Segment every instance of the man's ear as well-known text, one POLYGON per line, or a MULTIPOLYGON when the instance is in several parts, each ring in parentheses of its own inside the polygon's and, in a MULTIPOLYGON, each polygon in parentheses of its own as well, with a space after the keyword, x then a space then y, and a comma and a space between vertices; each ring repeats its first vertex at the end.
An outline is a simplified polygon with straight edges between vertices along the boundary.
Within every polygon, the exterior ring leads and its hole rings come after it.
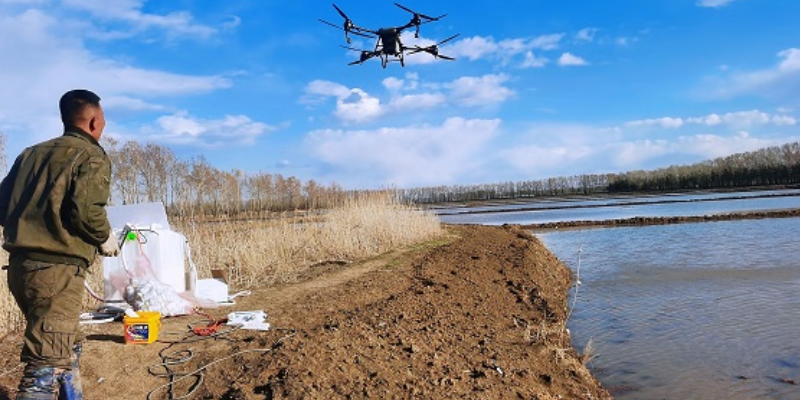
POLYGON ((90 132, 93 132, 97 130, 97 117, 95 114, 89 121, 89 125, 90 132))

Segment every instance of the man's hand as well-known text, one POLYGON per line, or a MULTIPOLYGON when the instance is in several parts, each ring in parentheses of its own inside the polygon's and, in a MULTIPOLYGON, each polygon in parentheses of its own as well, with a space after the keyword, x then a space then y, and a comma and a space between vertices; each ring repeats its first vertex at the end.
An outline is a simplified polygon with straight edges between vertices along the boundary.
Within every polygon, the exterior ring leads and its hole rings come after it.
POLYGON ((120 253, 120 248, 118 242, 112 231, 112 233, 104 243, 100 245, 99 250, 100 250, 100 254, 106 257, 117 257, 120 253))

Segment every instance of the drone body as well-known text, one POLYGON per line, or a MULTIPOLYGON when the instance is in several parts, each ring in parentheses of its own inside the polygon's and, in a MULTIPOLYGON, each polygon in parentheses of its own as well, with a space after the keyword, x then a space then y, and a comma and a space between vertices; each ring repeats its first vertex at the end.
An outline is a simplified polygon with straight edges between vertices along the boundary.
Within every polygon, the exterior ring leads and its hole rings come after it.
POLYGON ((320 19, 324 23, 344 31, 347 44, 351 43, 350 34, 364 37, 377 39, 373 50, 363 50, 345 46, 341 46, 347 49, 360 52, 359 60, 349 63, 349 65, 361 64, 372 58, 377 57, 381 60, 381 64, 384 69, 390 61, 398 61, 403 67, 405 63, 404 55, 425 52, 437 58, 448 60, 456 60, 451 57, 440 55, 438 45, 454 39, 459 33, 432 45, 423 47, 417 45, 410 47, 403 45, 401 35, 404 30, 412 27, 415 28, 415 38, 419 37, 420 24, 437 21, 445 16, 445 14, 435 17, 428 16, 412 10, 398 3, 393 3, 398 7, 414 15, 409 22, 401 26, 382 28, 376 30, 365 28, 355 25, 352 21, 340 8, 333 4, 337 12, 345 19, 342 26, 320 19))

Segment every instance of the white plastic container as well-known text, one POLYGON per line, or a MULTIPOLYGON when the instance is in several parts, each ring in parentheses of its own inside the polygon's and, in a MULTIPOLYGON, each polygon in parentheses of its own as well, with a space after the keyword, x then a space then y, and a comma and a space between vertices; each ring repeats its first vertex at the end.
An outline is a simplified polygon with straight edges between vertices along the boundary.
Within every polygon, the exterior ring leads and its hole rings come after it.
POLYGON ((113 230, 113 234, 118 237, 128 226, 132 226, 136 236, 124 242, 120 257, 106 257, 103 261, 104 293, 103 298, 109 304, 125 306, 122 293, 129 281, 129 276, 125 269, 125 265, 137 276, 141 277, 147 271, 159 281, 170 286, 179 294, 193 290, 197 279, 197 273, 191 261, 191 255, 185 236, 171 230, 165 208, 161 202, 107 207, 108 218, 113 230), (187 272, 187 263, 190 267, 187 272))
POLYGON ((178 294, 187 291, 187 276, 185 246, 186 238, 182 235, 173 231, 160 229, 148 230, 134 230, 131 234, 136 236, 134 240, 127 239, 122 247, 122 251, 119 257, 106 257, 103 262, 104 290, 104 300, 108 303, 117 303, 123 300, 120 282, 120 276, 123 280, 129 275, 125 268, 125 263, 133 276, 155 276, 158 281, 170 285, 178 294))

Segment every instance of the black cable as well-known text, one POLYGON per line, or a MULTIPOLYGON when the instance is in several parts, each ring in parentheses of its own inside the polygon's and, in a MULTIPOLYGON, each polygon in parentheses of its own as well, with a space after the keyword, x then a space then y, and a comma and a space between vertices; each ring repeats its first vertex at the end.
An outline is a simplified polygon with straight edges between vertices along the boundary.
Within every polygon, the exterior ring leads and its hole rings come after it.
POLYGON ((203 340, 213 339, 242 328, 236 327, 225 331, 206 336, 199 336, 192 334, 179 341, 163 341, 170 344, 159 352, 162 363, 149 366, 147 371, 152 375, 158 377, 165 377, 169 379, 167 383, 155 388, 148 393, 147 400, 154 400, 153 394, 162 389, 167 389, 165 399, 176 400, 185 399, 194 394, 204 381, 203 371, 216 364, 239 355, 256 352, 261 353, 267 353, 279 347, 283 341, 296 335, 298 330, 287 328, 275 328, 276 331, 288 331, 288 334, 278 339, 268 348, 243 350, 225 357, 215 360, 191 372, 175 372, 169 367, 185 363, 193 358, 194 354, 191 349, 180 350, 167 353, 169 349, 178 344, 191 343, 203 340), (174 384, 194 376, 194 381, 182 396, 175 397, 174 390, 174 384), (153 368, 163 367, 165 372, 154 371, 153 368))

